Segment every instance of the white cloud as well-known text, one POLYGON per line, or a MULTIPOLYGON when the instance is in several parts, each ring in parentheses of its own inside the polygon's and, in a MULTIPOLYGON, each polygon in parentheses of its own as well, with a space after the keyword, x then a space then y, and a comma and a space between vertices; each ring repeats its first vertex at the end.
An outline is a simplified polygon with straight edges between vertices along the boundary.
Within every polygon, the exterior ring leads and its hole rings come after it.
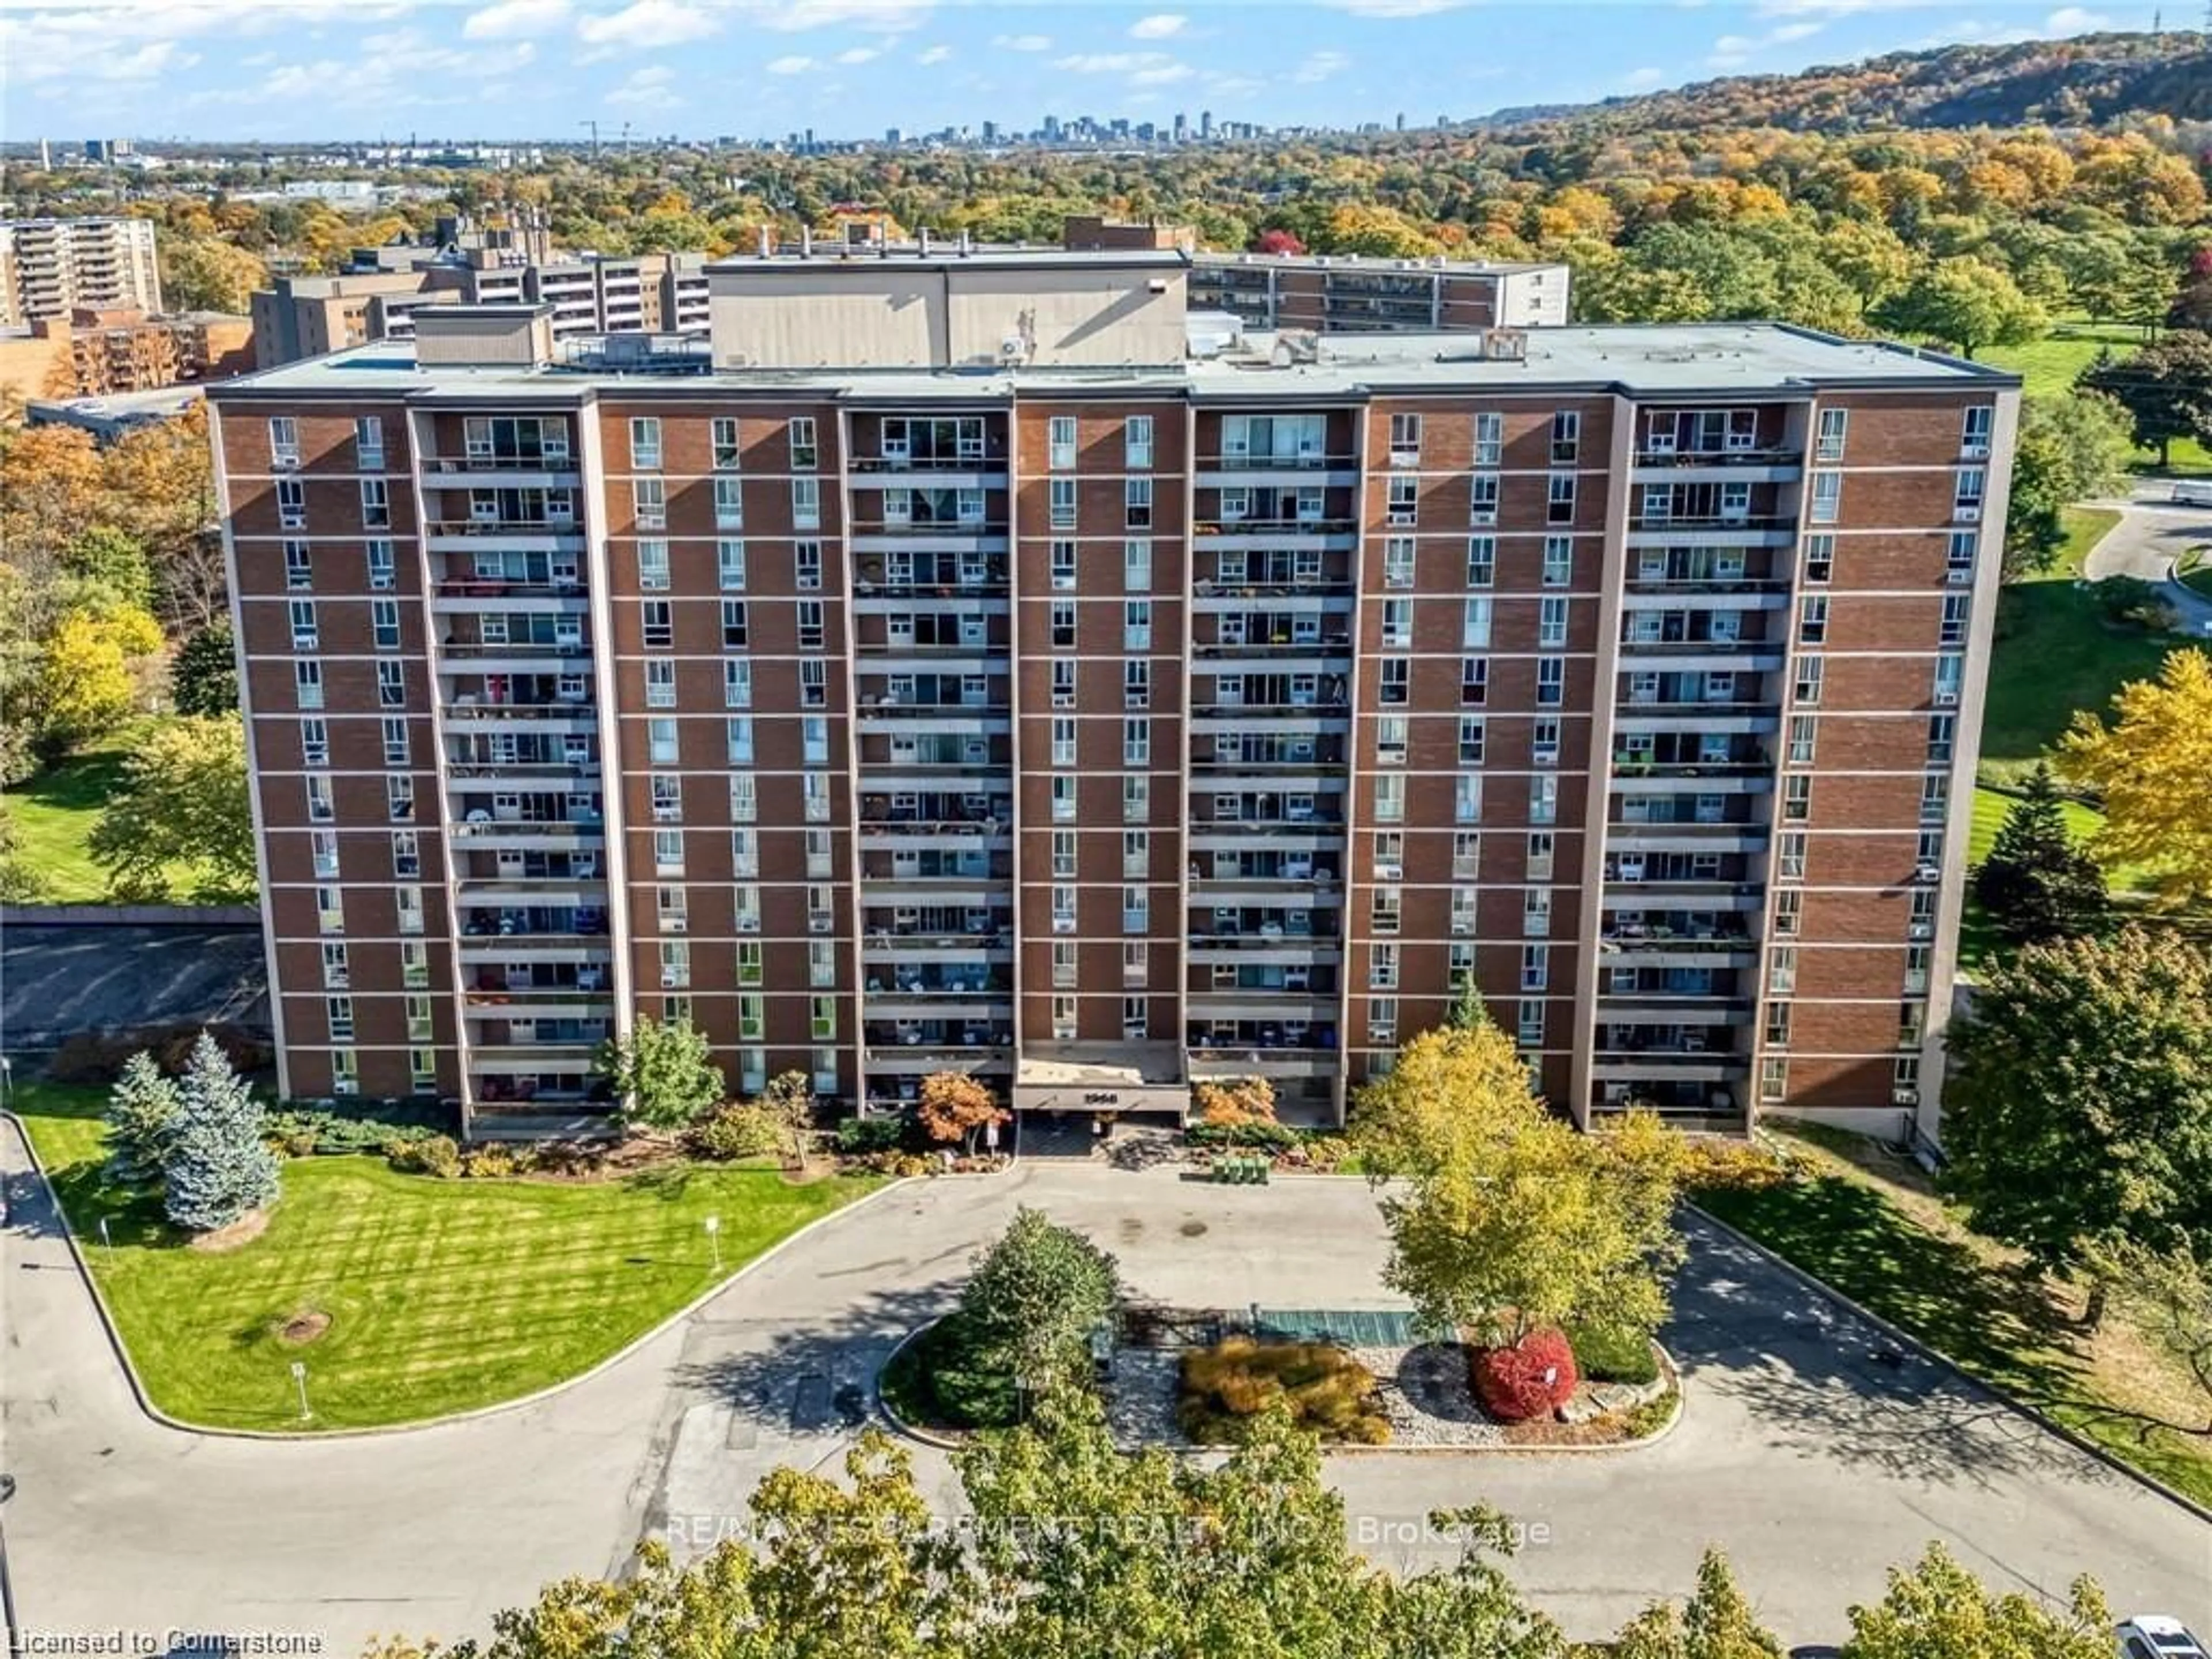
POLYGON ((1178 62, 1172 62, 1139 70, 1130 76, 1128 83, 1133 87, 1153 87, 1172 84, 1192 77, 1196 73, 1189 65, 1178 62))
POLYGON ((1163 53, 1121 52, 1070 55, 1055 59, 1052 67, 1066 72, 1079 74, 1130 74, 1170 61, 1163 53))
POLYGON ((634 70, 624 81, 607 93, 604 100, 607 105, 657 111, 680 107, 684 100, 672 89, 675 72, 666 66, 648 66, 634 70))
POLYGON ((1171 38, 1182 33, 1188 27, 1188 18, 1180 14, 1154 14, 1139 19, 1129 27, 1127 33, 1131 38, 1143 40, 1157 40, 1171 38))
POLYGON ((1358 15, 1377 18, 1406 18, 1428 15, 1459 9, 1473 0, 1328 0, 1328 4, 1358 15))
POLYGON ((1766 38, 1768 44, 1784 44, 1809 37, 1820 32, 1826 27, 1825 23, 1808 21, 1780 25, 1770 32, 1766 38))
POLYGON ((1663 85, 1667 78, 1665 71, 1656 67, 1642 67, 1630 72, 1622 77, 1623 86, 1633 90, 1646 90, 1663 85))
POLYGON ((750 0, 746 7, 747 21, 758 26, 786 33, 830 27, 848 27, 872 33, 896 33, 918 27, 932 13, 934 0, 750 0))
POLYGON ((1806 39, 1822 32, 1827 26, 1826 21, 1807 20, 1778 25, 1758 37, 1735 34, 1724 35, 1715 40, 1705 61, 1708 67, 1718 70, 1731 70, 1743 66, 1752 57, 1773 47, 1806 39))
POLYGON ((577 21, 577 35, 588 45, 629 50, 647 50, 683 44, 714 34, 720 27, 720 21, 703 10, 671 0, 634 0, 633 3, 617 12, 586 15, 577 21))
POLYGON ((2043 22, 2044 33, 2054 36, 2069 35, 2102 30, 2112 27, 2110 16, 2078 7, 2069 6, 2052 12, 2043 22))
POLYGON ((801 55, 787 55, 775 58, 765 65, 768 73, 778 76, 793 76, 805 73, 817 67, 817 61, 811 57, 801 55))
POLYGON ((853 47, 837 54, 836 62, 842 65, 859 65, 872 60, 881 55, 878 49, 872 47, 853 47))
POLYGON ((1310 53, 1291 73, 1290 78, 1296 82, 1310 84, 1323 82, 1348 68, 1352 61, 1348 55, 1340 52, 1324 50, 1310 53))
POLYGON ((941 44, 930 46, 917 55, 915 59, 915 64, 924 66, 931 66, 948 61, 953 55, 951 48, 941 44))
POLYGON ((1024 52, 1039 52, 1049 50, 1053 43, 1051 37, 1039 33, 1008 34, 1001 33, 993 37, 989 44, 1000 49, 1024 52))
POLYGON ((461 32, 465 38, 474 40, 526 38, 550 33, 565 23, 570 15, 569 0, 500 0, 496 3, 471 15, 465 20, 461 32))

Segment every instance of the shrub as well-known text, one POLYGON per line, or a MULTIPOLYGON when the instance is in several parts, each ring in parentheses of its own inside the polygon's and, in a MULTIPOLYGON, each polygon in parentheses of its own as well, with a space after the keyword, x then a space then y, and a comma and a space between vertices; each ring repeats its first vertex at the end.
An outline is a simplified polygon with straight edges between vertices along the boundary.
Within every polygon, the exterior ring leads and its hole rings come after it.
POLYGON ((2098 607, 2108 622, 2155 630, 2169 629, 2174 623, 2174 614, 2154 583, 2130 576, 2112 576, 2092 584, 2090 591, 2098 607))
POLYGON ((1640 1332, 1619 1330, 1601 1326, 1571 1327, 1567 1334, 1577 1367, 1581 1376, 1592 1381, 1643 1385, 1656 1381, 1660 1370, 1650 1340, 1640 1332))
POLYGON ((1275 1122, 1250 1122, 1224 1126, 1194 1125, 1186 1131, 1186 1140, 1194 1146, 1231 1147, 1280 1151, 1298 1144, 1304 1138, 1295 1127, 1275 1122))
POLYGON ((295 1107, 270 1113, 267 1122, 268 1132, 292 1157, 383 1152, 392 1143, 422 1139, 435 1132, 424 1126, 373 1117, 343 1115, 330 1109, 295 1107))
POLYGON ((1757 1142, 1711 1136, 1686 1136, 1682 1142, 1682 1182, 1685 1188, 1696 1190, 1754 1190, 1779 1184, 1790 1176, 1784 1162, 1770 1148, 1757 1142))
POLYGON ((1550 1415, 1572 1395, 1577 1381, 1574 1352, 1566 1337, 1557 1329, 1543 1328, 1532 1332, 1514 1346, 1484 1349, 1476 1353, 1471 1370, 1474 1389, 1486 1412, 1501 1422, 1516 1423, 1550 1415))
POLYGON ((1202 1082, 1194 1089, 1194 1101, 1201 1126, 1222 1129, 1255 1125, 1274 1126, 1276 1122, 1275 1093, 1270 1082, 1263 1077, 1253 1077, 1228 1083, 1202 1082))
POLYGON ((1005 1121, 1007 1115, 999 1106, 994 1094, 985 1084, 963 1073, 940 1071, 925 1078, 921 1086, 917 1120, 934 1141, 961 1143, 963 1152, 973 1152, 977 1134, 987 1127, 1005 1121))
MULTIPOLYGON (((59 1084, 106 1087, 116 1083, 132 1054, 146 1050, 162 1072, 173 1076, 185 1070, 203 1028, 181 1023, 72 1034, 58 1045, 44 1071, 46 1079, 59 1084)), ((273 1065, 273 1051, 268 1044, 230 1027, 218 1025, 204 1028, 235 1069, 249 1075, 273 1065)))
POLYGON ((462 1165, 459 1148, 452 1138, 442 1135, 428 1135, 419 1139, 390 1141, 383 1150, 392 1170, 403 1173, 422 1174, 441 1179, 453 1179, 460 1176, 462 1165))
POLYGON ((897 1149, 907 1134, 908 1121, 903 1116, 892 1115, 849 1117, 838 1122, 832 1132, 832 1141, 836 1152, 853 1157, 897 1149))
POLYGON ((461 1157, 461 1171, 468 1179, 508 1179, 516 1173, 516 1160, 513 1153, 505 1148, 495 1145, 471 1149, 461 1157))
POLYGON ((729 1103, 710 1110, 694 1124, 688 1136, 693 1150, 701 1156, 718 1159, 738 1159, 775 1155, 783 1143, 783 1126, 775 1114, 757 1104, 729 1103))
MULTIPOLYGON (((1040 1211, 1022 1207, 1000 1238, 978 1257, 955 1317, 975 1380, 969 1395, 1011 1405, 1017 1384, 1034 1394, 1088 1375, 1090 1333, 1111 1316, 1119 1294, 1115 1260, 1080 1234, 1054 1224, 1040 1211)), ((978 1420, 1012 1421, 1012 1414, 978 1420)))
POLYGON ((1295 1423, 1328 1440, 1369 1444, 1382 1444, 1389 1439, 1389 1423, 1379 1407, 1376 1378, 1346 1350, 1332 1343, 1267 1342, 1241 1335, 1183 1356, 1178 1415, 1187 1434, 1200 1442, 1242 1439, 1254 1419, 1278 1405, 1287 1411, 1295 1423))

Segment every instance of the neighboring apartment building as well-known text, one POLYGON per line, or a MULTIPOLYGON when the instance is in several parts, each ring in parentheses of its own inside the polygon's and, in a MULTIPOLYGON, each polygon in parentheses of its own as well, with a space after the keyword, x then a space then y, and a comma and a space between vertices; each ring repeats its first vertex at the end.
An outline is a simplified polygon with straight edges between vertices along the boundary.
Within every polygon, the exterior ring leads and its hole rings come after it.
POLYGON ((1468 262, 1328 256, 1201 252, 1194 255, 1189 293, 1193 307, 1228 311, 1255 328, 1340 333, 1376 331, 1455 331, 1565 325, 1569 318, 1571 270, 1565 264, 1468 262))
POLYGON ((22 398, 65 398, 130 394, 240 374, 252 367, 252 325, 246 318, 204 312, 154 318, 132 310, 79 308, 63 318, 42 319, 21 329, 0 330, 0 386, 22 398))
POLYGON ((79 307, 160 312, 161 302, 153 222, 140 218, 85 218, 0 220, 0 325, 65 317, 79 307))
POLYGON ((631 258, 580 258, 534 264, 498 263, 491 252, 479 250, 460 258, 426 262, 407 268, 284 278, 252 296, 258 366, 265 368, 374 341, 412 339, 415 315, 425 307, 540 302, 551 309, 556 338, 563 343, 618 332, 704 332, 709 311, 706 256, 696 253, 653 254, 631 258))
POLYGON ((1934 1127, 2018 381, 1974 364, 1778 327, 1734 325, 1267 338, 1208 361, 1183 355, 1190 266, 1178 252, 734 258, 713 266, 711 341, 632 336, 618 361, 558 352, 543 307, 427 309, 412 352, 382 347, 214 387, 285 1091, 458 1097, 477 1132, 521 1132, 591 1108, 592 1048, 644 1013, 689 1013, 744 1091, 792 1066, 845 1103, 894 1106, 934 1069, 974 1070, 1025 1111, 1180 1111, 1195 1079, 1266 1074, 1291 1115, 1325 1120, 1472 980, 1555 1104, 1583 1122, 1632 1100, 1723 1128, 1778 1109, 1885 1131, 1934 1127))

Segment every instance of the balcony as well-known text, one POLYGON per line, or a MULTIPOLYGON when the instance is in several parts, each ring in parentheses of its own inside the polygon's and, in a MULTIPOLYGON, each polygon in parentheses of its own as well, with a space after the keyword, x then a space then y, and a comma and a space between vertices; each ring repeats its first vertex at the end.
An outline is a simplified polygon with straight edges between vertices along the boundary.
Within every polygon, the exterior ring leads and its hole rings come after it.
POLYGON ((1639 450, 1634 457, 1632 483, 1637 485, 1693 480, 1698 483, 1792 483, 1801 478, 1804 457, 1801 448, 1776 447, 1685 450, 1671 448, 1639 450))
POLYGON ((969 1071, 993 1064, 1002 1067, 1011 1063, 1012 1034, 1009 1026, 981 1026, 952 1039, 916 1037, 909 1042, 871 1042, 864 1051, 864 1064, 869 1070, 881 1073, 924 1075, 941 1070, 969 1071))
POLYGON ((1624 1051, 1601 1048, 1595 1053, 1591 1076, 1598 1082, 1718 1082, 1741 1079, 1749 1074, 1749 1056, 1723 1052, 1650 1049, 1624 1051))
MULTIPOLYGON (((1250 580, 1205 579, 1194 583, 1194 610, 1201 615, 1224 611, 1240 603, 1255 599, 1300 601, 1350 597, 1353 585, 1348 574, 1330 574, 1317 572, 1310 575, 1288 574, 1250 580)), ((1325 610, 1338 609, 1348 613, 1349 607, 1320 607, 1325 610)))
POLYGON ((507 611, 517 614, 583 614, 588 608, 588 595, 580 581, 532 582, 492 577, 457 575, 440 579, 434 590, 432 606, 434 614, 480 614, 489 611, 507 611))
MULTIPOLYGON (((913 601, 958 599, 1006 599, 1011 589, 1004 574, 946 580, 921 576, 902 581, 878 577, 856 580, 853 585, 855 613, 868 614, 913 601)), ((1002 614, 1005 606, 990 608, 1002 614)))
POLYGON ((1797 520, 1791 515, 1765 514, 1692 516, 1637 514, 1631 519, 1627 532, 1630 545, 1645 547, 1693 546, 1713 547, 1782 547, 1789 545, 1795 534, 1797 520))
POLYGON ((583 552, 586 538, 581 525, 574 520, 510 520, 465 519, 430 520, 426 526, 428 550, 433 552, 504 551, 583 552))
POLYGON ((1199 489, 1237 488, 1357 487, 1361 459, 1355 453, 1309 452, 1287 454, 1218 452, 1197 457, 1193 486, 1199 489))
POLYGON ((1231 520, 1200 520, 1194 525, 1192 545, 1198 551, 1265 550, 1280 548, 1351 552, 1358 543, 1358 524, 1354 519, 1340 515, 1283 519, 1248 519, 1231 520))
POLYGON ((575 461, 565 454, 538 457, 503 456, 425 457, 422 461, 422 485, 427 489, 470 488, 581 489, 581 474, 575 461))

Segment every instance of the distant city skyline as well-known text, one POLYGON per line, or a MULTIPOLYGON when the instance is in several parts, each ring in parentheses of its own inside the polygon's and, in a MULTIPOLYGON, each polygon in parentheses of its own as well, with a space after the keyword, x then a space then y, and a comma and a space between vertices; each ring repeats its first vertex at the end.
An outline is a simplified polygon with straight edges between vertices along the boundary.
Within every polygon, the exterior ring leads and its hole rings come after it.
POLYGON ((216 0, 28 0, 0 15, 5 139, 74 142, 106 134, 208 143, 404 140, 410 134, 561 142, 599 134, 774 141, 811 128, 822 141, 874 141, 963 126, 1025 132, 1083 116, 1171 128, 1176 117, 1282 127, 1425 126, 1518 105, 1589 101, 1732 74, 1783 73, 1914 47, 2149 27, 2154 7, 1928 3, 1919 0, 1669 0, 1658 4, 1474 5, 1460 0, 1327 0, 1293 5, 981 5, 915 0, 499 0, 475 6, 417 0, 270 0, 245 9, 216 0))

